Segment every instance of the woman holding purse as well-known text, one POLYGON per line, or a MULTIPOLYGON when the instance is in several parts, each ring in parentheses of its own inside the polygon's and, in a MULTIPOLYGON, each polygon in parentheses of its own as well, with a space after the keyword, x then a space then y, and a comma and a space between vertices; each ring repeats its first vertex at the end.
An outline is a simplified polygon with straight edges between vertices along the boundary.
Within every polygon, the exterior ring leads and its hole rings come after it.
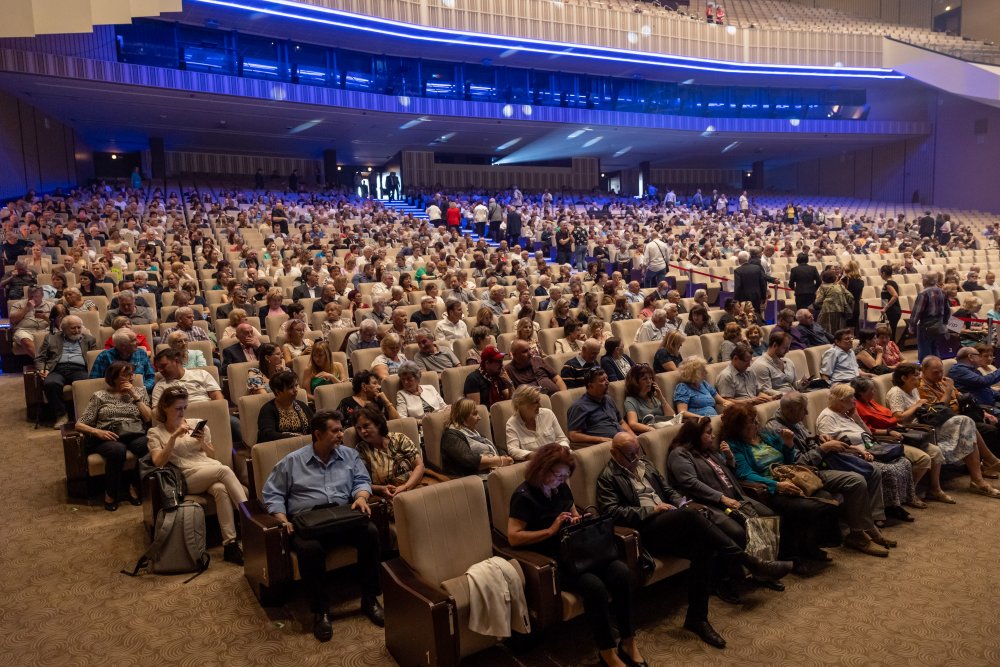
MULTIPOLYGON (((524 481, 511 496, 507 533, 507 539, 512 547, 532 550, 554 559, 559 560, 559 535, 563 526, 579 522, 582 518, 575 506, 573 497, 567 482, 575 467, 575 461, 569 449, 559 444, 551 443, 537 449, 528 464, 524 481)), ((599 651, 599 664, 603 666, 628 667, 646 664, 636 645, 633 603, 634 592, 628 567, 622 560, 615 559, 595 570, 575 577, 568 575, 565 568, 560 568, 560 576, 564 587, 577 593, 583 598, 584 612, 599 651), (612 614, 617 622, 620 641, 616 647, 612 631, 612 614)))

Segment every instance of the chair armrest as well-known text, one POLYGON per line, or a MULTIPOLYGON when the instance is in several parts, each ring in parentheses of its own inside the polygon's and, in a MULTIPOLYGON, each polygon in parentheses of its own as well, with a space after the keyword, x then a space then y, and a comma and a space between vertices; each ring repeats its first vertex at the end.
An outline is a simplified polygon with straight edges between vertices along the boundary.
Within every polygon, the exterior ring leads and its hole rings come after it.
POLYGON ((401 558, 396 558, 382 563, 383 572, 392 581, 405 589, 411 594, 429 605, 448 602, 451 598, 450 594, 443 588, 432 584, 418 574, 401 558))
POLYGON ((381 564, 384 597, 385 623, 385 647, 397 663, 403 665, 439 665, 443 667, 453 667, 458 664, 460 654, 458 620, 458 614, 455 601, 441 586, 432 584, 422 577, 399 557, 381 564))
POLYGON ((86 479, 89 475, 89 467, 87 463, 87 455, 84 443, 84 436, 74 429, 74 423, 69 423, 61 427, 61 432, 67 480, 75 480, 86 479))
POLYGON ((541 630, 561 621, 563 617, 563 607, 558 572, 558 566, 555 560, 534 551, 512 548, 503 540, 494 540, 493 551, 495 555, 511 560, 515 560, 520 564, 525 580, 525 595, 532 621, 532 631, 541 630))
POLYGON ((647 575, 643 570, 640 562, 641 548, 641 540, 638 531, 631 528, 619 526, 615 526, 615 538, 618 543, 620 556, 626 564, 633 576, 636 583, 642 585, 647 575))
POLYGON ((244 574, 258 598, 264 604, 274 601, 274 597, 283 585, 292 580, 292 569, 288 536, 283 524, 273 516, 256 500, 249 500, 239 504, 240 524, 244 553, 244 574))

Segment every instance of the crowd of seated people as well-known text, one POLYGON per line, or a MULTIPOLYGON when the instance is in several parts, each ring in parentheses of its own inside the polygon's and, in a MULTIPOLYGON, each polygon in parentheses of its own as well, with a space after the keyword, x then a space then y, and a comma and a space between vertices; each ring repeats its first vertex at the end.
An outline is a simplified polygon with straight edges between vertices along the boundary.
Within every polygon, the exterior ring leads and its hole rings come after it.
MULTIPOLYGON (((510 541, 544 550, 551 535, 538 533, 579 517, 564 484, 573 467, 572 449, 612 442, 613 462, 601 478, 600 509, 636 529, 651 552, 693 559, 696 582, 690 592, 686 626, 712 645, 725 644, 708 622, 707 599, 710 591, 733 601, 734 564, 744 566, 769 587, 808 561, 831 559, 823 547, 841 543, 837 524, 847 525, 843 544, 870 555, 886 556, 896 543, 881 532, 887 519, 913 519, 904 508, 956 502, 942 488, 941 465, 961 463, 969 470, 972 492, 1000 497, 988 481, 1000 470, 992 350, 963 347, 946 375, 939 358, 922 354, 920 369, 905 362, 898 333, 903 293, 891 276, 935 272, 940 260, 990 236, 972 225, 791 208, 790 212, 663 199, 615 200, 601 210, 568 195, 503 193, 503 201, 524 219, 521 236, 490 244, 338 191, 300 195, 287 203, 277 196, 82 193, 15 201, 2 211, 4 282, 15 350, 33 357, 44 391, 43 417, 60 428, 70 423, 105 460, 106 509, 114 510, 122 500, 139 501, 139 489, 124 467, 128 453, 172 462, 230 509, 247 498, 232 469, 212 459, 211 434, 192 435, 186 405, 200 401, 236 401, 237 396, 268 394, 254 417, 258 443, 310 435, 323 466, 346 465, 353 471, 338 499, 366 510, 369 496, 391 504, 392 497, 446 477, 488 474, 526 460, 529 500, 512 501, 510 541), (780 265, 814 268, 811 294, 797 268, 775 326, 765 325, 758 295, 738 292, 718 303, 722 284, 680 292, 678 282, 695 266, 729 276, 738 264, 785 283, 780 265), (743 503, 782 517, 781 557, 787 566, 745 560, 745 533, 725 511, 743 503), (957 404, 956 386, 973 395, 979 419, 957 412, 934 427, 934 437, 905 440, 923 404, 957 404), (814 379, 789 356, 815 352, 816 375, 829 383, 827 408, 806 427, 804 392, 814 379), (820 469, 821 496, 809 497, 772 473, 770 464, 804 462, 820 469), (642 454, 640 436, 683 424, 660 473, 642 454), (64 388, 86 378, 104 379, 88 406, 66 406, 64 388), (878 286, 885 321, 869 330, 858 290, 878 286), (393 419, 415 419, 422 425, 420 443, 390 429, 393 419), (876 438, 900 443, 902 455, 880 461, 870 451, 876 438), (481 414, 510 404, 502 438, 481 414), (438 423, 440 461, 429 461, 424 436, 438 423), (858 259, 878 259, 880 282, 866 284, 858 259), (892 374, 894 389, 876 401, 872 378, 892 374), (343 388, 336 412, 320 409, 321 394, 343 388), (355 428, 356 454, 343 454, 343 430, 355 428), (707 514, 679 509, 682 495, 708 508, 707 514)), ((609 664, 642 662, 629 631, 631 599, 611 597, 622 644, 610 643, 603 629, 611 622, 607 589, 616 590, 621 573, 612 565, 597 579, 571 583, 582 590, 602 659, 609 664)), ((297 475, 314 484, 316 475, 298 453, 275 467, 263 493, 267 508, 291 529, 290 517, 315 500, 296 486, 297 475)), ((928 291, 907 324, 916 328, 918 344, 951 306, 928 291)), ((294 539, 303 577, 318 577, 327 545, 294 539)), ((225 560, 242 562, 233 513, 220 509, 225 560)), ((454 202, 460 213, 478 206, 480 192, 418 195, 430 202, 454 202)), ((311 592, 317 637, 329 639, 330 621, 322 593, 311 592)), ((363 607, 379 623, 377 584, 363 572, 363 607)), ((378 559, 379 543, 367 530, 350 538, 364 558, 378 559)), ((242 449, 239 417, 231 416, 233 443, 242 449)), ((977 316, 984 304, 969 301, 966 315, 977 316)), ((975 272, 962 288, 982 287, 975 272)))

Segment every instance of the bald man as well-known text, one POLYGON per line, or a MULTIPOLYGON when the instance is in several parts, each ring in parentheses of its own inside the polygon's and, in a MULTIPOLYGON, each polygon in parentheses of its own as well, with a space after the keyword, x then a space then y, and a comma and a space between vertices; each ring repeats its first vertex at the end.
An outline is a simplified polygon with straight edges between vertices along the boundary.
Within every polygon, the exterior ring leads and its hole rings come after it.
POLYGON ((725 642, 708 621, 708 601, 716 559, 721 558, 746 566, 750 572, 761 579, 778 580, 792 570, 792 563, 787 561, 763 561, 746 553, 742 548, 700 512, 690 507, 684 508, 686 501, 679 493, 670 487, 664 477, 649 460, 643 457, 637 438, 631 432, 620 432, 612 438, 610 460, 598 478, 597 487, 598 509, 602 515, 610 514, 617 525, 634 529, 640 533, 643 546, 655 555, 685 558, 691 561, 688 609, 684 626, 710 645, 723 649, 725 642))

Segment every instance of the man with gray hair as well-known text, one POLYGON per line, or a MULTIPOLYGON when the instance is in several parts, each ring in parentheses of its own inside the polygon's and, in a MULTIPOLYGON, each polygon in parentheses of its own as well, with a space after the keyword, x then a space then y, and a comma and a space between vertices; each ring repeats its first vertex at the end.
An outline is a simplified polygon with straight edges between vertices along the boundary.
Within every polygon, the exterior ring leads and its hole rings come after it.
POLYGON ((671 330, 667 323, 668 321, 668 315, 666 310, 662 308, 658 308, 653 311, 652 316, 637 329, 634 342, 638 343, 658 341, 662 340, 667 333, 671 330))
POLYGON ((64 401, 64 387, 78 380, 88 379, 89 375, 86 366, 86 353, 98 349, 95 338, 88 333, 84 333, 83 321, 75 315, 67 315, 60 324, 60 331, 48 334, 41 344, 41 348, 35 358, 35 368, 43 382, 42 388, 47 400, 49 413, 54 419, 54 428, 59 428, 68 421, 67 410, 64 401))
POLYGON ((117 308, 113 308, 108 310, 101 326, 111 327, 114 319, 120 316, 127 316, 133 324, 150 324, 155 331, 158 327, 157 322, 153 316, 152 311, 147 307, 137 305, 136 300, 135 293, 129 290, 124 290, 119 293, 117 298, 118 304, 117 308))
POLYGON ((188 306, 178 307, 174 312, 175 326, 167 329, 163 333, 163 339, 176 332, 183 333, 187 338, 189 342, 198 341, 210 341, 211 339, 206 329, 195 326, 195 313, 194 309, 188 306))
POLYGON ((624 295, 629 304, 638 303, 642 303, 644 299, 644 295, 641 292, 641 287, 639 281, 630 281, 624 295))
POLYGON ((13 343, 19 344, 24 354, 35 358, 36 352, 34 338, 36 333, 48 331, 49 327, 49 319, 54 303, 45 299, 43 288, 37 285, 26 288, 27 299, 10 305, 10 325, 13 329, 13 343))
POLYGON ((420 328, 416 330, 415 337, 419 350, 414 356, 414 361, 426 370, 439 372, 462 365, 454 353, 450 348, 439 348, 435 341, 433 334, 427 328, 420 328))
POLYGON ((385 297, 377 297, 372 299, 372 308, 364 317, 365 320, 373 321, 377 325, 383 325, 389 323, 391 316, 386 307, 386 301, 385 297))
POLYGON ((379 347, 379 342, 377 336, 378 325, 371 319, 364 319, 360 325, 359 331, 354 332, 348 336, 345 349, 348 360, 355 350, 375 348, 379 347))
POLYGON ((940 356, 939 347, 940 340, 947 332, 947 324, 951 316, 951 310, 946 293, 938 286, 939 276, 937 272, 929 271, 923 275, 923 289, 918 295, 913 305, 907 329, 912 334, 916 334, 918 351, 918 360, 922 361, 924 357, 929 355, 940 356))
POLYGON ((644 278, 646 287, 656 287, 666 274, 668 269, 670 247, 660 239, 658 231, 653 231, 650 240, 645 246, 641 263, 645 271, 644 278))
POLYGON ((91 369, 90 378, 104 378, 107 369, 114 361, 119 360, 130 363, 134 368, 134 372, 141 375, 147 392, 151 393, 155 383, 155 371, 146 352, 138 347, 137 335, 133 330, 124 327, 117 330, 112 336, 112 348, 102 351, 96 358, 91 369))
MULTIPOLYGON (((839 510, 841 518, 851 531, 845 541, 846 545, 869 555, 884 557, 888 556, 888 550, 873 540, 883 539, 874 521, 885 519, 881 475, 873 468, 869 475, 830 469, 830 457, 854 457, 848 444, 826 437, 821 437, 819 441, 812 437, 804 425, 807 409, 805 396, 795 391, 790 391, 781 398, 778 410, 762 429, 762 433, 772 436, 794 448, 796 463, 812 466, 824 484, 823 490, 844 497, 839 510)), ((831 560, 821 549, 816 553, 803 555, 820 560, 831 560)))

